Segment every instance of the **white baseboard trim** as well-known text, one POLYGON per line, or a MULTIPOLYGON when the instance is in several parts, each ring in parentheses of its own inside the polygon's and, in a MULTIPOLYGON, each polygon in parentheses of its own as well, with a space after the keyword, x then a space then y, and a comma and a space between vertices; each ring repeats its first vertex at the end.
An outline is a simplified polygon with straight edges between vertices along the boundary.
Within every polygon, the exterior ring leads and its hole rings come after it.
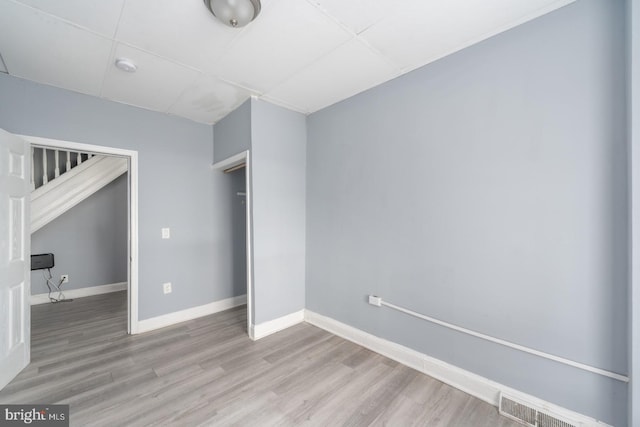
POLYGON ((240 295, 199 306, 147 319, 138 321, 138 328, 136 333, 141 333, 169 326, 186 321, 220 312, 237 306, 246 304, 247 300, 246 295, 240 295))
MULTIPOLYGON (((120 291, 127 290, 127 282, 116 283, 83 288, 66 290, 63 289, 64 296, 68 299, 73 299, 102 294, 120 291)), ((47 292, 42 294, 32 294, 30 300, 31 305, 36 305, 50 302, 47 292)), ((51 295, 55 297, 58 295, 56 291, 51 295)))
POLYGON ((306 322, 346 339, 421 372, 493 405, 498 407, 500 391, 549 410, 568 419, 574 420, 585 426, 603 427, 608 425, 585 415, 564 408, 493 381, 409 348, 373 335, 325 316, 321 315, 309 310, 305 310, 304 317, 306 322))
POLYGON ((296 324, 301 323, 305 320, 305 309, 265 322, 255 325, 251 325, 249 333, 250 339, 257 340, 292 326, 296 324))

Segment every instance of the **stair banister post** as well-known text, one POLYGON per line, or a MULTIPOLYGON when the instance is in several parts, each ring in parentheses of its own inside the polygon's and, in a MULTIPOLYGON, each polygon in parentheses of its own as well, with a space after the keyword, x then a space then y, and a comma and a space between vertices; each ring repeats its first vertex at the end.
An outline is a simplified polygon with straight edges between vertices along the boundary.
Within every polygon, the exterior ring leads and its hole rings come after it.
POLYGON ((82 154, 83 153, 79 152, 77 154, 77 165, 80 165, 82 162, 82 154))
POLYGON ((65 172, 69 172, 71 168, 71 152, 69 151, 65 151, 66 153, 66 159, 65 172))
POLYGON ((47 169, 48 169, 47 164, 47 155, 46 151, 48 151, 44 148, 42 148, 42 150, 43 156, 42 154, 43 162, 43 177, 42 182, 43 180, 43 185, 47 184, 48 180, 47 169))
POLYGON ((55 178, 59 177, 60 173, 59 164, 59 150, 56 149, 55 152, 55 163, 54 176, 55 178))

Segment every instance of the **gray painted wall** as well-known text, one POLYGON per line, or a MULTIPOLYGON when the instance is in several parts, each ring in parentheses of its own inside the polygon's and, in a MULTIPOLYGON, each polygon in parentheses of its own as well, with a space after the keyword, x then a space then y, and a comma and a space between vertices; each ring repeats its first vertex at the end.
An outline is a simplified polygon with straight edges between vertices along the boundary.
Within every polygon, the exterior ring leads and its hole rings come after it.
POLYGON ((234 155, 247 150, 251 148, 251 100, 247 100, 239 107, 217 123, 214 127, 214 162, 218 162, 226 159, 234 155))
MULTIPOLYGON (((52 270, 54 284, 58 282, 61 274, 68 274, 71 280, 62 286, 62 290, 68 290, 122 282, 127 282, 127 173, 118 178, 33 234, 31 238, 31 253, 53 253, 55 257, 55 266, 52 270)), ((33 271, 31 275, 31 286, 32 294, 40 294, 48 292, 42 271, 33 271)))
POLYGON ((213 158, 212 127, 187 120, 35 83, 0 74, 0 127, 10 132, 127 149, 139 152, 139 318, 144 319, 204 304, 234 296, 233 271, 229 225, 230 200, 217 195, 229 193, 231 182, 212 172, 210 166, 213 158), (163 295, 162 282, 173 282, 173 294, 163 295), (171 240, 161 240, 161 227, 171 227, 171 240))
POLYGON ((298 311, 305 308, 305 222, 306 208, 305 204, 306 136, 306 119, 304 115, 253 98, 251 102, 252 172, 253 249, 254 263, 254 322, 259 324, 298 311))
POLYGON ((309 116, 307 158, 307 308, 525 392, 618 426, 626 425, 626 384, 438 327, 387 308, 376 308, 365 303, 366 294, 378 294, 388 301, 455 324, 539 350, 623 374, 627 374, 627 179, 625 113, 624 1, 582 0, 309 116))
POLYGON ((246 189, 245 168, 229 173, 232 182, 230 186, 231 190, 229 197, 232 209, 231 220, 232 235, 231 240, 231 246, 233 254, 233 277, 234 295, 240 295, 245 294, 247 285, 246 240, 246 196, 237 195, 240 193, 246 193, 246 189))
POLYGON ((251 185, 253 231, 252 235, 254 304, 252 308, 254 324, 260 324, 303 309, 305 302, 305 218, 306 119, 304 115, 261 101, 252 99, 228 115, 214 126, 214 158, 219 161, 251 148, 252 181, 251 185), (247 142, 247 130, 251 136, 247 142))
MULTIPOLYGON (((226 225, 228 244, 227 249, 232 248, 233 250, 227 252, 228 261, 232 266, 233 276, 232 280, 238 288, 243 286, 246 292, 246 227, 243 233, 239 230, 241 221, 246 221, 246 211, 241 214, 238 205, 239 199, 235 193, 239 191, 246 192, 245 169, 225 175, 222 171, 213 171, 214 175, 224 182, 228 182, 227 191, 218 192, 214 197, 214 203, 218 203, 222 200, 231 201, 230 208, 227 215, 220 220, 226 225), (240 274, 244 274, 244 279, 240 279, 240 274), (242 239, 243 243, 238 242, 242 239)), ((213 126, 214 140, 214 162, 218 162, 251 148, 251 101, 248 100, 235 110, 226 116, 213 126)), ((253 317, 255 312, 254 307, 251 307, 253 317)))

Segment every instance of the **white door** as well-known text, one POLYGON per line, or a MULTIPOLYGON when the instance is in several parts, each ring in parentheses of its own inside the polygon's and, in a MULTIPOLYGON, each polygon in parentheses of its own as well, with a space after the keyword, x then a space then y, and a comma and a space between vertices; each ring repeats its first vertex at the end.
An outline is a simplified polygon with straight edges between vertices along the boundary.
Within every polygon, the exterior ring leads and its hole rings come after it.
POLYGON ((25 141, 0 129, 0 389, 7 385, 30 361, 30 256, 29 211, 30 193, 29 195, 30 160, 28 156, 29 146, 25 141))

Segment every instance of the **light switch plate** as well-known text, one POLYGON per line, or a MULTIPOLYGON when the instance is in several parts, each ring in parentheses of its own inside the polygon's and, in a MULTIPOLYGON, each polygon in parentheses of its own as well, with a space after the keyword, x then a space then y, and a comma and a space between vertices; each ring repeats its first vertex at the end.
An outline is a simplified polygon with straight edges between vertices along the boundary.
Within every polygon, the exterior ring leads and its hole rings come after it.
POLYGON ((170 228, 162 228, 162 239, 170 239, 170 228))

